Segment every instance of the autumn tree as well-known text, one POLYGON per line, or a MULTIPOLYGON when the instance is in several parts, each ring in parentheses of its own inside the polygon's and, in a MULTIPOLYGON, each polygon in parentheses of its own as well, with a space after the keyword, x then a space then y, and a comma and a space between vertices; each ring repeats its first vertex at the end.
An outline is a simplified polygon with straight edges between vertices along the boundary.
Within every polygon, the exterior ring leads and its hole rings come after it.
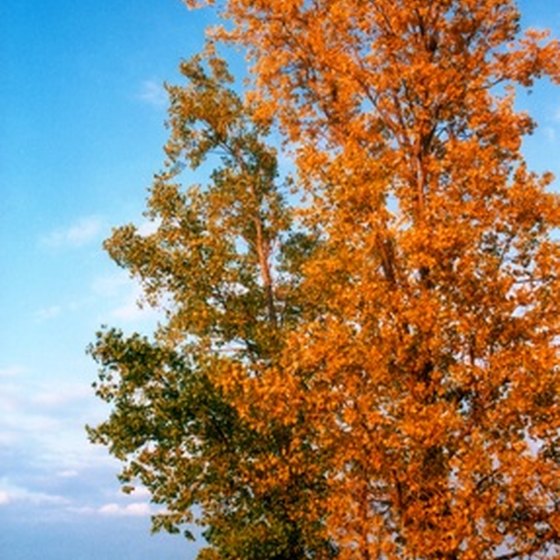
MULTIPOLYGON (((130 227, 117 230, 107 246, 115 259, 144 280, 148 295, 172 298, 168 318, 148 347, 158 353, 156 363, 145 359, 128 338, 121 350, 105 332, 94 351, 106 369, 98 392, 117 407, 111 419, 96 432, 154 492, 154 497, 184 521, 191 505, 199 502, 223 539, 277 535, 273 548, 259 550, 254 557, 303 558, 333 554, 342 559, 502 560, 560 557, 560 247, 553 234, 560 224, 560 199, 548 190, 553 177, 530 172, 521 152, 522 139, 536 126, 529 115, 515 110, 515 92, 545 75, 560 82, 560 46, 533 29, 522 35, 514 0, 225 0, 221 7, 229 24, 212 37, 244 46, 251 62, 250 120, 236 97, 212 86, 199 99, 172 89, 170 169, 183 158, 196 166, 210 151, 225 150, 225 160, 207 190, 180 191, 169 172, 156 181, 149 202, 151 215, 162 220, 157 233, 145 239, 130 227), (297 166, 302 203, 290 211, 277 195, 274 159, 258 135, 276 121, 297 166), (215 418, 230 424, 224 441, 212 432, 215 418), (293 530, 298 548, 281 548, 293 530), (130 371, 141 371, 142 386, 128 380, 130 371)), ((228 544, 226 558, 249 558, 244 549, 228 544)))
POLYGON ((560 557, 560 380, 558 347, 560 248, 553 235, 560 221, 559 198, 546 190, 553 178, 530 172, 521 153, 522 140, 535 126, 529 115, 515 110, 515 92, 543 75, 560 81, 559 43, 532 29, 521 36, 518 11, 513 0, 314 0, 228 0, 221 6, 230 25, 213 36, 245 46, 252 64, 253 94, 260 119, 277 118, 297 160, 299 175, 312 201, 304 222, 320 231, 321 244, 302 265, 306 309, 322 310, 296 326, 278 367, 273 364, 259 377, 239 375, 239 382, 269 416, 290 426, 295 413, 314 421, 313 445, 328 457, 327 527, 343 558, 499 559, 560 557))
POLYGON ((108 420, 89 430, 91 440, 108 446, 112 454, 126 463, 120 476, 125 492, 141 483, 164 509, 152 519, 154 530, 183 531, 189 538, 192 521, 201 524, 210 547, 201 550, 199 559, 261 559, 330 558, 336 549, 322 533, 321 515, 317 511, 325 485, 317 453, 312 453, 315 466, 299 473, 282 464, 284 455, 310 456, 311 448, 298 434, 305 429, 303 419, 288 426, 247 409, 238 411, 222 384, 241 366, 255 375, 278 360, 286 333, 299 321, 297 259, 313 239, 291 228, 291 216, 281 191, 275 150, 264 143, 268 128, 253 122, 249 109, 231 87, 232 78, 223 61, 210 49, 180 66, 188 84, 168 87, 171 103, 169 114, 170 139, 165 148, 168 158, 165 170, 156 177, 148 199, 147 217, 155 223, 153 234, 143 235, 133 224, 117 228, 105 245, 112 258, 142 283, 147 302, 165 309, 165 315, 152 338, 108 328, 100 332, 90 351, 102 368, 96 388, 98 396, 114 407, 108 420), (184 187, 184 167, 198 168, 213 165, 207 185, 184 187), (276 482, 271 484, 269 469, 275 469, 276 482))

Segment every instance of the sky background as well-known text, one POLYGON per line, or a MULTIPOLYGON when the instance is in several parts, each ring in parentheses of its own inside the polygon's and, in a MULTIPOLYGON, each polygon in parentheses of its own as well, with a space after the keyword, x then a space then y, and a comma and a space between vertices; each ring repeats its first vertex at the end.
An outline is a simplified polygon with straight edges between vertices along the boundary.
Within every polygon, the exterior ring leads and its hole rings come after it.
MULTIPOLYGON (((0 308, 3 318, 0 325, 0 560, 191 560, 198 547, 178 537, 149 535, 150 497, 140 491, 128 497, 120 493, 116 476, 120 465, 102 449, 88 444, 83 425, 99 422, 109 412, 94 396, 91 387, 97 368, 84 351, 101 324, 148 332, 155 319, 153 311, 137 309, 138 290, 104 253, 100 244, 114 226, 132 221, 141 225, 146 191, 164 159, 166 97, 161 82, 181 83, 176 65, 202 47, 204 27, 213 22, 211 11, 190 12, 177 0, 1 0, 0 11, 0 308)), ((525 152, 533 170, 549 169, 560 176, 560 90, 544 82, 519 99, 519 107, 529 110, 541 126, 526 143, 525 152)), ((560 0, 528 0, 520 2, 525 25, 550 28, 560 38, 560 0)))

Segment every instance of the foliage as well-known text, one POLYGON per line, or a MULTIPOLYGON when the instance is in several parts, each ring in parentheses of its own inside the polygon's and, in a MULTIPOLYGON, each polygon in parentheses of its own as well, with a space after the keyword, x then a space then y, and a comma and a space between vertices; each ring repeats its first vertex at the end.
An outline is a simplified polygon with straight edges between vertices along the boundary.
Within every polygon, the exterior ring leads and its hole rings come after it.
POLYGON ((160 325, 152 341, 139 335, 126 336, 113 328, 102 331, 90 351, 102 368, 96 394, 114 407, 109 420, 89 430, 92 441, 108 445, 112 453, 127 464, 120 475, 125 490, 131 490, 138 480, 151 491, 153 501, 166 506, 166 510, 154 517, 154 529, 178 532, 183 525, 196 520, 207 528, 204 535, 213 548, 200 552, 202 558, 290 559, 308 557, 329 558, 329 544, 320 537, 315 504, 308 504, 308 496, 320 495, 324 483, 318 467, 302 473, 283 467, 274 484, 268 483, 269 472, 287 454, 310 455, 310 448, 297 434, 305 429, 301 420, 290 426, 261 418, 260 426, 252 426, 224 392, 223 381, 235 379, 236 369, 244 368, 248 375, 256 375, 280 356, 284 333, 298 320, 296 274, 288 283, 278 278, 276 288, 284 297, 272 292, 272 262, 288 269, 305 239, 302 232, 289 234, 291 219, 277 185, 276 153, 262 142, 267 129, 253 123, 237 94, 228 87, 231 78, 222 61, 211 53, 184 63, 181 69, 188 81, 187 87, 168 87, 171 100, 167 171, 156 178, 148 202, 148 216, 159 225, 154 233, 144 236, 132 224, 116 229, 105 245, 114 260, 140 279, 152 304, 161 299, 167 310, 166 321, 160 325), (194 186, 186 190, 179 184, 183 160, 196 169, 211 156, 219 157, 222 164, 213 170, 207 187, 194 186))
MULTIPOLYGON (((107 246, 116 260, 144 280, 148 293, 170 296, 175 303, 151 350, 173 349, 163 368, 171 378, 183 370, 203 388, 188 391, 179 409, 203 408, 195 422, 175 420, 186 446, 191 439, 197 450, 172 451, 204 473, 219 473, 217 485, 202 482, 207 492, 181 502, 172 496, 200 492, 194 478, 180 482, 173 478, 189 470, 165 458, 149 465, 160 486, 136 470, 157 498, 183 517, 195 502, 209 512, 205 520, 226 539, 245 535, 241 525, 269 512, 266 534, 285 538, 294 529, 304 547, 289 551, 293 558, 335 553, 340 559, 469 559, 560 558, 560 245, 553 235, 560 224, 560 199, 546 190, 553 177, 529 172, 521 152, 522 139, 535 128, 530 116, 515 110, 515 87, 527 87, 544 74, 560 82, 560 46, 532 29, 520 38, 519 15, 513 0, 336 0, 228 0, 222 8, 232 27, 214 31, 214 38, 245 45, 252 63, 251 121, 232 91, 208 86, 207 76, 189 74, 195 89, 172 90, 170 157, 197 165, 210 149, 225 149, 225 159, 208 190, 183 193, 166 175, 156 182, 149 202, 152 214, 163 220, 156 235, 142 239, 131 227, 118 230, 107 246), (310 200, 298 210, 298 223, 275 189, 276 164, 272 153, 258 138, 274 118, 291 144, 301 184, 310 200), (236 442, 224 451, 206 419, 215 413, 229 426, 228 441, 236 442), (232 495, 237 501, 231 510, 221 500, 232 495)), ((112 360, 102 362, 120 374, 116 381, 103 380, 99 393, 118 405, 112 418, 96 434, 125 459, 141 449, 127 431, 135 420, 134 434, 147 432, 141 422, 171 402, 162 392, 157 402, 143 401, 119 418, 118 407, 134 398, 138 387, 126 385, 127 360, 110 350, 112 360)), ((231 558, 249 558, 259 537, 246 547, 218 544, 231 558)), ((159 454, 169 428, 147 440, 147 453, 159 454)), ((157 378, 159 367, 146 368, 144 394, 157 378)), ((94 350, 99 358, 110 339, 105 334, 94 350)), ((273 549, 259 549, 254 558, 275 558, 273 549)), ((224 68, 214 60, 219 82, 224 68)))

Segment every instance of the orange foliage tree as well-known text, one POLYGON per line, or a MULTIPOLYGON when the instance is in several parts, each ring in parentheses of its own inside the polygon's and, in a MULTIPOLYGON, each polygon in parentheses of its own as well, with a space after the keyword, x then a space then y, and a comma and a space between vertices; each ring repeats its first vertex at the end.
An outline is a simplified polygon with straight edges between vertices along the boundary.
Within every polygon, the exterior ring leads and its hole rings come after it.
MULTIPOLYGON (((340 559, 500 560, 560 557, 560 246, 553 234, 560 224, 560 198, 546 190, 553 178, 528 171, 521 150, 522 139, 535 127, 529 115, 515 110, 515 87, 528 87, 542 75, 560 82, 560 46, 538 31, 519 32, 519 14, 513 0, 227 0, 222 9, 231 26, 213 31, 215 39, 243 44, 252 63, 254 120, 264 126, 276 118, 294 155, 301 187, 308 199, 298 208, 295 229, 283 250, 290 257, 277 272, 272 252, 270 275, 259 280, 271 309, 284 309, 291 320, 273 319, 274 329, 262 332, 275 341, 256 361, 234 352, 213 362, 207 378, 251 433, 266 436, 275 425, 290 434, 281 450, 271 447, 247 460, 261 490, 312 472, 323 484, 315 495, 309 485, 300 490, 308 498, 286 513, 293 526, 315 526, 340 559)), ((314 557, 307 548, 300 557, 314 557)))

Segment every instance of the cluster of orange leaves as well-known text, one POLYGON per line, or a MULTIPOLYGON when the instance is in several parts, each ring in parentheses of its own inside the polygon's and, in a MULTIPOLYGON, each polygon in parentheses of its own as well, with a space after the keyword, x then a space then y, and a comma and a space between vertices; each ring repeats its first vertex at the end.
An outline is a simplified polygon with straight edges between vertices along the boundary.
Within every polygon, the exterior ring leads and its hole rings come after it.
MULTIPOLYGON (((316 310, 287 338, 281 359, 256 375, 248 375, 242 363, 216 380, 237 398, 240 412, 260 430, 273 418, 290 425, 297 414, 307 419, 301 437, 321 449, 330 492, 321 507, 329 536, 340 546, 340 558, 419 559, 560 558, 560 369, 558 346, 560 323, 560 248, 552 233, 560 224, 560 199, 546 190, 553 178, 528 172, 521 151, 522 138, 535 127, 531 117, 515 110, 515 86, 529 86, 542 75, 560 81, 560 46, 535 30, 518 37, 519 15, 512 0, 228 0, 223 7, 231 27, 214 30, 214 38, 246 47, 254 85, 251 98, 262 121, 277 119, 297 161, 298 172, 310 201, 300 212, 302 223, 318 230, 325 241, 304 266, 304 288, 309 308, 316 310)), ((295 437, 292 451, 263 464, 263 484, 308 469, 295 437)))

